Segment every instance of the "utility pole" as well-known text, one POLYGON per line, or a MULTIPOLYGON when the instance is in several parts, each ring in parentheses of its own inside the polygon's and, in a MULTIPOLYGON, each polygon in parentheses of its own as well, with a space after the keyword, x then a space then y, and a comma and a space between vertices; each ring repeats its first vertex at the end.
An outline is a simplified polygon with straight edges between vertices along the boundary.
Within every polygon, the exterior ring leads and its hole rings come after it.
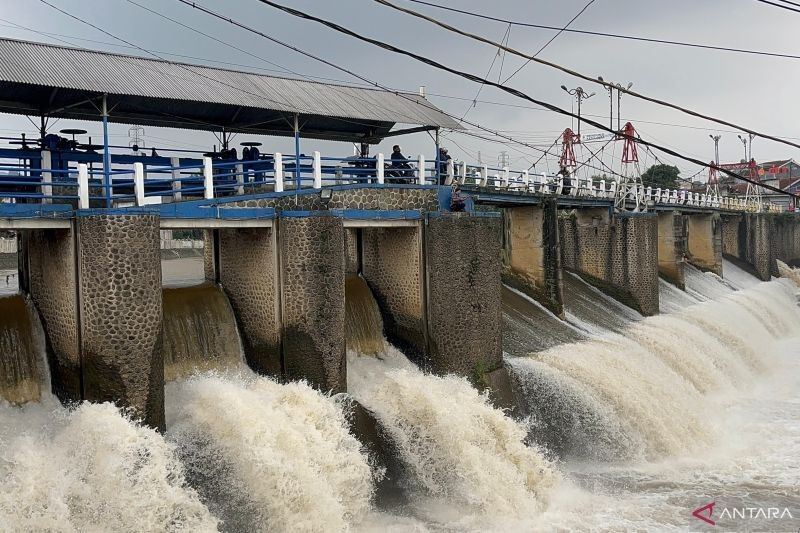
MULTIPOLYGON (((613 129, 613 93, 614 89, 613 85, 604 85, 609 94, 610 110, 609 129, 613 129)), ((604 79, 600 76, 598 76, 598 80, 602 83, 605 83, 604 79)))
POLYGON ((561 88, 567 93, 576 97, 578 104, 578 118, 577 131, 578 141, 580 141, 581 115, 581 105, 583 100, 590 98, 596 94, 594 92, 589 94, 584 91, 581 86, 571 90, 562 84, 561 88))
POLYGON ((500 155, 498 157, 498 165, 501 169, 502 168, 509 166, 509 156, 507 151, 501 151, 500 155))
POLYGON ((719 165, 719 142, 721 138, 721 135, 708 135, 714 141, 715 149, 715 156, 714 165, 709 168, 709 174, 706 189, 706 194, 714 198, 719 197, 719 189, 717 169, 719 165))

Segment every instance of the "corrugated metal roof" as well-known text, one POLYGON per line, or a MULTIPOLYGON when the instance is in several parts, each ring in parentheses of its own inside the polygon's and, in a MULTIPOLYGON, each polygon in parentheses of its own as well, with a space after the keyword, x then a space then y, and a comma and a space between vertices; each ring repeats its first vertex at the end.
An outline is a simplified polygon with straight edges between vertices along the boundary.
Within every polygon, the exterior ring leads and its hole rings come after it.
POLYGON ((180 63, 39 43, 0 38, 0 81, 121 95, 240 106, 294 113, 457 129, 462 128, 458 123, 419 95, 277 77, 247 72, 180 63))

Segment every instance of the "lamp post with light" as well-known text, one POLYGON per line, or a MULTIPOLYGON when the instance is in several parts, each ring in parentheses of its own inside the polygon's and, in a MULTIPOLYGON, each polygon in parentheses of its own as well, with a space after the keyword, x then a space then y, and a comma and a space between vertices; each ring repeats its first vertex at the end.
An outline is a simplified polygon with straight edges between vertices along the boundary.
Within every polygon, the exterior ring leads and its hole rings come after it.
POLYGON ((570 90, 566 86, 562 85, 561 88, 566 92, 571 95, 576 97, 578 105, 578 115, 577 136, 580 140, 581 122, 581 107, 582 101, 592 97, 596 93, 587 93, 580 86, 570 90))

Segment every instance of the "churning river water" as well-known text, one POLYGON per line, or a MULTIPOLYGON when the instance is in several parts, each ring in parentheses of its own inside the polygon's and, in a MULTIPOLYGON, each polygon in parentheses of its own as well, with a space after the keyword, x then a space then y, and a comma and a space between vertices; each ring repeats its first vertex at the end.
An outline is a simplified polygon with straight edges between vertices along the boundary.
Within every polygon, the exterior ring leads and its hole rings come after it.
MULTIPOLYGON (((379 311, 362 279, 348 280, 348 314, 359 317, 359 327, 347 329, 349 394, 373 413, 397 463, 390 468, 364 450, 347 420, 351 403, 344 395, 326 396, 301 383, 281 384, 252 373, 243 366, 232 311, 218 288, 172 289, 166 325, 174 334, 168 359, 174 371, 166 390, 168 431, 163 435, 134 423, 112 406, 83 404, 67 410, 44 391, 40 401, 17 406, 0 403, 0 531, 556 531, 685 530, 797 531, 800 522, 800 309, 789 270, 782 279, 763 283, 725 263, 726 281, 698 271, 689 271, 686 293, 662 283, 660 317, 641 318, 570 275, 567 284, 567 320, 562 321, 522 295, 504 288, 504 359, 520 394, 523 414, 515 420, 496 408, 464 379, 427 375, 382 339, 379 311), (385 476, 395 476, 396 493, 388 499, 377 490, 385 476), (183 305, 181 289, 187 298, 202 298, 204 305, 183 305)), ((34 340, 13 337, 11 342, 38 347, 34 340)))

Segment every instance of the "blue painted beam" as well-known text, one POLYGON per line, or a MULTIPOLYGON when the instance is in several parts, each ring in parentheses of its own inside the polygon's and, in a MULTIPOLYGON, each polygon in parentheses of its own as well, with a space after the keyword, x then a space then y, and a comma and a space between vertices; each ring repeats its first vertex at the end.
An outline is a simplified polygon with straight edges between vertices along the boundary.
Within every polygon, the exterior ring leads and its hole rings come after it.
POLYGON ((11 203, 0 203, 0 218, 71 218, 74 210, 70 204, 39 204, 11 203))

